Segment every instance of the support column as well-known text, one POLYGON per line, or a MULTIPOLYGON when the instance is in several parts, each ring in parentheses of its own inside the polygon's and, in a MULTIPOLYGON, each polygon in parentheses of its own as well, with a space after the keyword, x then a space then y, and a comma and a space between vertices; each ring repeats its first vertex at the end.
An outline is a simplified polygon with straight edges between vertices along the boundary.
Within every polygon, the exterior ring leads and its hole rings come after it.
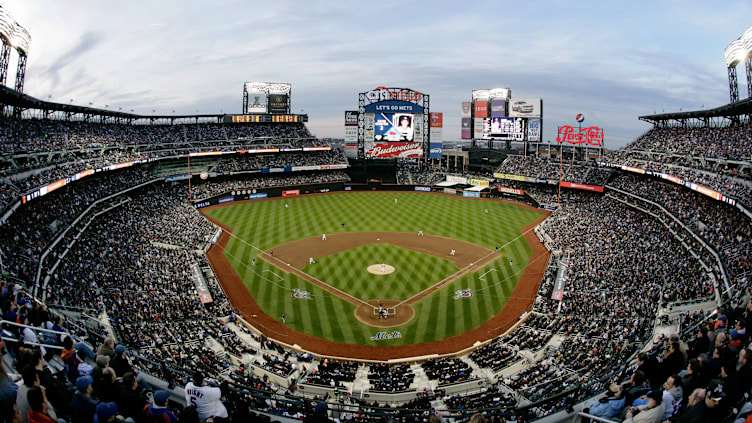
POLYGON ((15 82, 15 91, 23 92, 24 83, 27 60, 28 55, 24 54, 19 54, 17 70, 15 82))
POLYGON ((730 100, 731 104, 739 101, 738 85, 736 69, 735 67, 729 67, 728 70, 729 84, 730 100))
POLYGON ((6 85, 9 63, 11 49, 10 45, 3 43, 2 48, 0 52, 0 85, 6 85))

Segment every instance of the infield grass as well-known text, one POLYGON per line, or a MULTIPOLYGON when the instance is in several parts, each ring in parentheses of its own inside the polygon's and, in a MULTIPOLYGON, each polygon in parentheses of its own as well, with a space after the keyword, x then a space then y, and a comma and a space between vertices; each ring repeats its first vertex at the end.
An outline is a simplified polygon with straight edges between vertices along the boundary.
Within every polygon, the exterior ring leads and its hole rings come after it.
MULTIPOLYGON (((268 315, 278 318, 285 312, 288 326, 295 330, 336 342, 370 345, 397 345, 436 341, 473 329, 501 311, 516 285, 531 256, 531 249, 521 235, 521 229, 541 217, 542 213, 499 201, 488 201, 422 193, 345 193, 241 203, 208 210, 207 214, 233 228, 233 234, 225 250, 226 257, 257 302, 268 315), (415 303, 416 316, 411 322, 387 331, 399 330, 404 337, 385 341, 369 340, 380 330, 360 323, 354 316, 354 306, 291 274, 284 273, 262 260, 251 261, 260 251, 298 239, 342 232, 342 222, 347 232, 364 232, 383 231, 424 233, 471 242, 493 250, 495 246, 504 246, 498 252, 503 256, 474 273, 468 274, 432 295, 415 303), (311 292, 312 300, 294 299, 291 294, 295 288, 311 292), (455 300, 451 297, 459 289, 472 289, 473 297, 455 300)), ((357 248, 318 259, 317 264, 307 266, 304 271, 363 300, 379 298, 406 298, 458 271, 452 262, 424 254, 385 244, 357 248), (373 259, 380 254, 390 258, 397 271, 388 277, 371 275, 365 270, 368 265, 383 262, 373 259)))

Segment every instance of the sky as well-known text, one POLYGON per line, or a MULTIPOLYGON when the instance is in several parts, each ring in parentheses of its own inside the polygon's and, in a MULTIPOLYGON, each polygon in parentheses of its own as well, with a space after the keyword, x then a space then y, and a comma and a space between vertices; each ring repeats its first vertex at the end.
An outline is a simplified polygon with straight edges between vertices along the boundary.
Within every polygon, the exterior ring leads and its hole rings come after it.
MULTIPOLYGON (((431 112, 444 112, 444 141, 459 140, 461 103, 470 100, 472 89, 509 87, 513 98, 543 98, 543 141, 554 141, 559 125, 574 125, 578 112, 586 116, 583 125, 603 127, 606 148, 620 148, 651 128, 637 117, 646 114, 717 107, 729 102, 728 79, 723 50, 752 25, 752 2, 729 0, 722 2, 692 1, 574 2, 533 0, 518 2, 486 1, 258 1, 136 0, 120 1, 0 0, 0 3, 32 34, 24 91, 40 99, 98 107, 148 114, 241 113, 243 81, 291 82, 293 112, 309 114, 308 128, 318 137, 344 138, 344 110, 357 110, 358 94, 381 86, 410 88, 430 95, 431 112)), ((745 99, 747 90, 743 66, 739 66, 740 98, 745 99)), ((8 85, 12 85, 17 57, 13 53, 8 85)))

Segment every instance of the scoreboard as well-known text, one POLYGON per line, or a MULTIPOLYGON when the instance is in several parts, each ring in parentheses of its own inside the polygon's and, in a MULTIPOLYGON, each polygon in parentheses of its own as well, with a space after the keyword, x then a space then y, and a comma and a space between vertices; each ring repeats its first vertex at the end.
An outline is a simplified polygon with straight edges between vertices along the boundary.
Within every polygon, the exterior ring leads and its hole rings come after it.
POLYGON ((266 114, 258 115, 226 115, 222 118, 224 123, 299 123, 308 122, 308 115, 272 115, 266 114))

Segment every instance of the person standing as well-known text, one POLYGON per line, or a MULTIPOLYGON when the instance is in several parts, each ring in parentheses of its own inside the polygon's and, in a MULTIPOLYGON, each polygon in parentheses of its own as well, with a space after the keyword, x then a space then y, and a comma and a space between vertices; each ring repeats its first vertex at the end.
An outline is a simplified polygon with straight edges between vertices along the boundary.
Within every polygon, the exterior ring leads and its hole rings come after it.
POLYGON ((194 376, 192 382, 187 383, 185 387, 186 400, 187 406, 195 406, 197 410, 200 419, 205 420, 211 417, 228 418, 227 410, 220 400, 221 396, 221 390, 217 387, 209 387, 204 385, 204 377, 202 373, 198 372, 194 376))
POLYGON ((286 314, 283 312, 281 316, 281 320, 282 320, 284 326, 286 323, 286 314))
POLYGON ((322 240, 325 240, 323 241, 327 240, 326 234, 324 234, 326 233, 322 234, 322 240))

